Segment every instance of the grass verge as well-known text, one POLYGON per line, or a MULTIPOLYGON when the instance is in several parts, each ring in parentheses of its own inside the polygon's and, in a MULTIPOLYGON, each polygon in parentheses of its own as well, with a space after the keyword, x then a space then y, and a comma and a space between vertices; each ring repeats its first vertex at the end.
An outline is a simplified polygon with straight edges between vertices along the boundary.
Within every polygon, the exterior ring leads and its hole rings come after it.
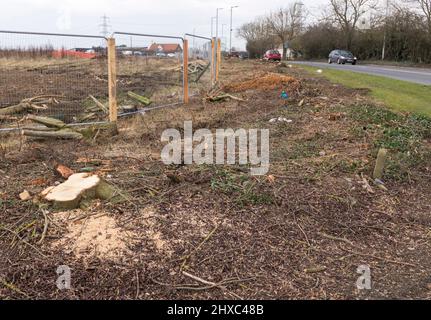
MULTIPOLYGON (((431 86, 422 85, 388 78, 379 76, 370 75, 359 73, 355 73, 356 77, 352 77, 352 72, 348 71, 343 71, 325 68, 322 76, 328 78, 331 82, 341 84, 351 88, 366 88, 370 90, 372 96, 392 109, 398 111, 405 111, 425 115, 431 118, 431 86)), ((300 66, 306 70, 315 73, 319 68, 308 66, 300 66)))

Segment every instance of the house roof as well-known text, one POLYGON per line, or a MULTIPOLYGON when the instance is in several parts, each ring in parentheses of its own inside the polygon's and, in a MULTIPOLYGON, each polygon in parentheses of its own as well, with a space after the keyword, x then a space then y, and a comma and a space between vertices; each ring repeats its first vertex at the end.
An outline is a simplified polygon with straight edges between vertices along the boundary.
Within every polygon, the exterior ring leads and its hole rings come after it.
POLYGON ((172 53, 181 52, 182 50, 181 46, 178 44, 161 44, 153 43, 148 50, 148 51, 159 52, 168 53, 172 53))

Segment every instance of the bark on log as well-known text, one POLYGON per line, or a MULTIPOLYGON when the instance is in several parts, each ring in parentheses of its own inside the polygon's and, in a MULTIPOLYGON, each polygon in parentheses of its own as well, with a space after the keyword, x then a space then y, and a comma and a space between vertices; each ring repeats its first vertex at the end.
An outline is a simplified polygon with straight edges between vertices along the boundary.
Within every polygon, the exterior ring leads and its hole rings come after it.
POLYGON ((21 129, 26 131, 30 131, 45 132, 53 132, 59 130, 55 128, 41 127, 22 127, 21 129))
POLYGON ((110 113, 109 112, 107 107, 93 96, 91 95, 88 96, 96 103, 96 105, 106 114, 110 113))
POLYGON ((22 130, 22 135, 31 137, 48 138, 53 138, 69 140, 74 140, 83 139, 83 135, 81 133, 67 129, 62 129, 64 130, 54 131, 38 131, 26 130, 22 130))
POLYGON ((8 107, 0 109, 0 115, 12 115, 20 113, 27 110, 31 108, 31 105, 28 103, 20 103, 20 104, 13 106, 8 107))
POLYGON ((48 127, 61 129, 65 127, 66 127, 66 125, 63 121, 52 118, 36 116, 32 115, 27 115, 26 119, 29 120, 33 121, 37 123, 42 124, 48 127))

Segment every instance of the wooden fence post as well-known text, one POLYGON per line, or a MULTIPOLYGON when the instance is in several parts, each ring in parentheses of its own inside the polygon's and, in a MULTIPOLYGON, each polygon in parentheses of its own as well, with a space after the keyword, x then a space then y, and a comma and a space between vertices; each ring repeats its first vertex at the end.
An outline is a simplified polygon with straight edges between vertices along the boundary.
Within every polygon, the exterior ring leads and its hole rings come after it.
POLYGON ((117 73, 116 46, 116 42, 114 38, 108 38, 108 74, 109 96, 109 118, 110 122, 116 125, 117 120, 118 116, 117 93, 117 73))
POLYGON ((184 100, 184 104, 188 104, 189 102, 189 89, 188 70, 189 59, 188 57, 189 51, 188 44, 188 40, 184 38, 183 43, 183 86, 184 100))
POLYGON ((221 40, 219 37, 217 40, 217 59, 216 76, 216 82, 220 81, 219 80, 219 76, 221 64, 221 45, 221 40))
POLYGON ((213 87, 215 83, 215 68, 216 64, 215 57, 215 38, 212 38, 211 43, 211 83, 213 87))

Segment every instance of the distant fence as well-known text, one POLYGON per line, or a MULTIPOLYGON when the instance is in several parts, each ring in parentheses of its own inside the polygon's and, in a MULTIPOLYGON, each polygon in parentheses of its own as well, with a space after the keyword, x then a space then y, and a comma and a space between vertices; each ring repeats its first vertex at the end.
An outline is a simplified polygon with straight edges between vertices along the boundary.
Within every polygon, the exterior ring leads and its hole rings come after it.
POLYGON ((76 123, 88 121, 107 121, 109 112, 96 105, 96 100, 102 104, 108 104, 108 62, 106 48, 106 38, 99 36, 5 31, 0 31, 0 127, 17 128, 17 120, 27 113, 56 118, 67 123, 76 123), (80 48, 89 48, 85 50, 80 48))
POLYGON ((19 128, 19 120, 28 113, 55 118, 69 124, 116 122, 119 114, 126 115, 177 103, 188 104, 190 96, 195 94, 201 89, 208 89, 218 81, 221 52, 215 39, 189 34, 184 37, 164 35, 151 35, 116 31, 110 39, 101 36, 7 31, 0 31, 0 132, 19 128))

